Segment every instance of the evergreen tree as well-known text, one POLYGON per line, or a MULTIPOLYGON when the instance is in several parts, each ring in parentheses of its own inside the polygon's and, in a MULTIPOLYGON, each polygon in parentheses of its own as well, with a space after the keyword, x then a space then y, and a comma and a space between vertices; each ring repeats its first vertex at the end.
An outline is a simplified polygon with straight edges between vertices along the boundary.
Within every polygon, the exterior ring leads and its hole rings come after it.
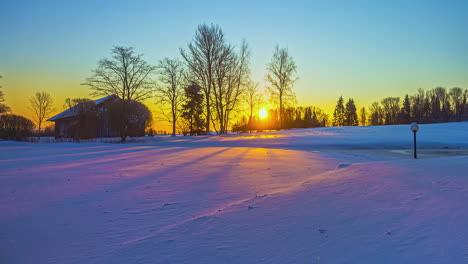
POLYGON ((340 96, 337 102, 337 104, 334 111, 333 118, 333 125, 336 126, 344 126, 345 124, 345 112, 344 101, 342 96, 340 96))
POLYGON ((441 103, 438 97, 433 93, 431 93, 430 102, 430 113, 427 113, 430 115, 429 122, 440 122, 441 120, 441 103))
POLYGON ((356 126, 358 125, 358 121, 357 110, 353 99, 351 97, 346 104, 345 115, 345 119, 344 121, 345 125, 350 126, 356 126))
POLYGON ((363 106, 360 110, 360 125, 362 126, 366 126, 367 124, 367 117, 366 108, 364 107, 363 106))
POLYGON ((421 111, 422 115, 421 119, 422 118, 421 122, 424 123, 432 122, 431 121, 432 115, 431 108, 431 104, 429 96, 426 96, 423 101, 422 105, 422 109, 421 111))
POLYGON ((411 105, 410 100, 408 95, 406 95, 404 99, 400 114, 399 123, 403 124, 407 124, 411 123, 411 105))
MULTIPOLYGON (((4 94, 2 90, 1 90, 0 91, 0 114, 9 112, 12 110, 5 104, 4 103, 5 99, 4 98, 4 94)), ((1 74, 0 76, 0 80, 2 78, 1 74)), ((1 86, 0 86, 0 89, 3 87, 1 86)))
POLYGON ((203 104, 204 96, 201 92, 201 88, 196 85, 192 85, 184 88, 184 93, 186 98, 186 102, 182 106, 182 112, 181 116, 186 122, 188 131, 183 131, 184 135, 187 132, 191 135, 196 135, 201 133, 204 127, 204 120, 200 117, 203 113, 203 104))

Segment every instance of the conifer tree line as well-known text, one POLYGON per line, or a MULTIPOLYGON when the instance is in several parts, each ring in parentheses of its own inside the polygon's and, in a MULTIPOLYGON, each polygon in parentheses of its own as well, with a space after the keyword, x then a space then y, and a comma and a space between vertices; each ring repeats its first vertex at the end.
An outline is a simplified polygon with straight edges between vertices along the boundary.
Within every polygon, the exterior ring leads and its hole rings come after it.
POLYGON ((421 89, 414 95, 410 95, 406 94, 402 100, 398 97, 387 97, 379 101, 373 102, 368 108, 362 107, 358 112, 353 99, 349 99, 345 104, 342 95, 338 100, 333 115, 333 126, 381 125, 404 124, 408 124, 413 122, 422 123, 434 123, 447 122, 468 121, 468 90, 457 87, 448 89, 444 87, 437 87, 428 91, 421 89))

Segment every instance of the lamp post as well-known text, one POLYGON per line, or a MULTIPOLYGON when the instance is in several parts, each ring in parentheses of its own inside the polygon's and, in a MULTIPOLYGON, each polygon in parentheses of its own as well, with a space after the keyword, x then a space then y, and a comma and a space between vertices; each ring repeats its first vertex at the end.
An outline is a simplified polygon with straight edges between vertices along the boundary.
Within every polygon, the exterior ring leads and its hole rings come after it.
POLYGON ((414 159, 417 159, 417 155, 416 140, 416 133, 417 133, 419 129, 419 125, 416 123, 412 123, 410 126, 411 131, 413 132, 414 138, 414 159))

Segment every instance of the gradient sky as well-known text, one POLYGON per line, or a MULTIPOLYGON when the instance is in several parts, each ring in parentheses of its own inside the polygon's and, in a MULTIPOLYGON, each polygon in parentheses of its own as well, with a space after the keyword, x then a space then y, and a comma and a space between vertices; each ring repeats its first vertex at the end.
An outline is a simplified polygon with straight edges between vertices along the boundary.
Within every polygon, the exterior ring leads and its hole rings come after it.
POLYGON ((402 96, 406 93, 413 93, 419 88, 429 89, 438 86, 468 88, 468 1, 218 1, 2 1, 1 8, 0 74, 5 77, 0 81, 6 94, 7 103, 15 113, 30 117, 27 98, 35 92, 45 90, 52 94, 60 111, 65 97, 90 97, 88 88, 80 85, 96 66, 99 59, 108 56, 113 45, 134 46, 139 53, 143 53, 147 61, 154 64, 164 57, 180 57, 179 48, 184 48, 193 36, 197 25, 204 23, 213 23, 221 26, 229 42, 239 44, 244 37, 252 49, 252 78, 262 83, 265 75, 265 65, 269 62, 275 45, 287 47, 297 63, 299 80, 294 87, 300 105, 316 105, 328 111, 332 110, 337 99, 341 95, 354 98, 359 107, 369 104, 386 96, 402 96))

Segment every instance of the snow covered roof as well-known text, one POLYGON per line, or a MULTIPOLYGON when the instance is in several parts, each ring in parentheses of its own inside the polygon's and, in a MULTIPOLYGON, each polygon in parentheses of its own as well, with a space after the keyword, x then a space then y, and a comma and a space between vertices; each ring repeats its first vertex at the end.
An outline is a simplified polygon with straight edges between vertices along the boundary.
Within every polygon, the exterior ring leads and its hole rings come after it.
MULTIPOLYGON (((55 121, 66 118, 71 117, 78 115, 79 111, 78 110, 78 105, 84 104, 82 103, 79 104, 74 106, 50 118, 46 121, 55 121)), ((89 102, 96 104, 94 105, 98 105, 110 99, 116 99, 120 98, 116 95, 111 95, 95 100, 89 102)))

